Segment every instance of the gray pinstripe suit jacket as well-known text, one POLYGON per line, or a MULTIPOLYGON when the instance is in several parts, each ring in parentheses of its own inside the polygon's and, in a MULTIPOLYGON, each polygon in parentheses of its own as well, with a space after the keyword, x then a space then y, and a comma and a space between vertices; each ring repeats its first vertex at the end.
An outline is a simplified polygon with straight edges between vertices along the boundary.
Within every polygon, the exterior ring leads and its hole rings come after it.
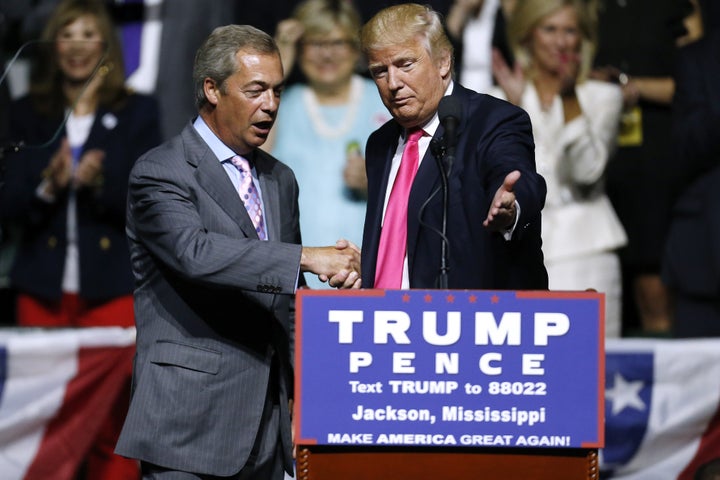
POLYGON ((224 169, 191 124, 177 136, 139 158, 130 176, 127 223, 133 271, 136 279, 135 300, 137 342, 131 406, 117 447, 117 453, 168 468, 220 476, 236 474, 246 463, 259 427, 274 354, 280 359, 280 382, 281 434, 287 469, 291 469, 290 428, 287 400, 292 381, 289 353, 293 300, 301 253, 297 199, 298 187, 291 169, 258 149, 254 159, 270 224, 268 229, 270 241, 259 241, 245 209, 224 169))

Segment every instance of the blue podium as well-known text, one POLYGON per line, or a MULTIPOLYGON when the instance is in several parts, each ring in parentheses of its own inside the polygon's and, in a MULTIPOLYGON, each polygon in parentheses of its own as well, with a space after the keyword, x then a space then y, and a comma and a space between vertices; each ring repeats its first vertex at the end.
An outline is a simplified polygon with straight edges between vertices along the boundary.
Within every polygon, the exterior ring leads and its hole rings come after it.
POLYGON ((296 375, 294 425, 298 456, 298 476, 301 480, 390 478, 394 479, 453 478, 514 479, 589 479, 598 477, 598 448, 603 447, 604 399, 604 295, 593 292, 414 290, 363 290, 355 292, 303 290, 297 296, 295 371, 296 375))

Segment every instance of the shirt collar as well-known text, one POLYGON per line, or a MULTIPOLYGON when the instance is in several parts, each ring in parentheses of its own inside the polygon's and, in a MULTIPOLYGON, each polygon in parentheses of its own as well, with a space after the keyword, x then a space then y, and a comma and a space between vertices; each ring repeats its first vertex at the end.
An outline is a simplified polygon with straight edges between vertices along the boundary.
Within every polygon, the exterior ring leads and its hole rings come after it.
POLYGON ((236 153, 221 141, 209 127, 199 114, 193 123, 194 128, 209 147, 218 160, 221 162, 230 158, 236 155, 236 153))
MULTIPOLYGON (((438 113, 437 110, 430 120, 425 124, 421 126, 426 135, 432 137, 435 133, 440 124, 438 113)), ((447 96, 452 94, 454 86, 454 82, 451 80, 443 96, 447 96)), ((405 138, 406 133, 402 134, 405 138)))

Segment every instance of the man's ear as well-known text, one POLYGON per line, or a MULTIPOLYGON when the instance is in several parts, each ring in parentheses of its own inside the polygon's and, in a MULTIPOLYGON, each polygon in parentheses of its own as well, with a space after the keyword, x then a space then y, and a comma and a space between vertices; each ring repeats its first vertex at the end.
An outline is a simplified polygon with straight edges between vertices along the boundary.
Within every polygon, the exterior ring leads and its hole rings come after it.
POLYGON ((209 78, 205 78, 203 86, 206 98, 211 105, 217 105, 221 93, 217 84, 213 79, 209 78))
POLYGON ((452 61, 451 54, 448 50, 442 54, 442 55, 438 61, 438 68, 440 72, 442 78, 445 78, 451 75, 452 61))

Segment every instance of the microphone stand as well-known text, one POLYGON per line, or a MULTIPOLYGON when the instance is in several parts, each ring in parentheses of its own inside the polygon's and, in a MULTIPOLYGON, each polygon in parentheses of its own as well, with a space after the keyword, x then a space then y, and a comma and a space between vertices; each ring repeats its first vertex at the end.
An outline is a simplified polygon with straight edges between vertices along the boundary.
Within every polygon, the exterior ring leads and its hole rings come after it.
MULTIPOLYGON (((436 143, 431 144, 431 151, 436 161, 440 174, 442 186, 442 201, 443 209, 441 229, 441 257, 440 272, 437 281, 437 289, 448 289, 448 241, 446 235, 447 227, 448 205, 449 188, 448 187, 448 179, 450 168, 446 170, 444 161, 447 156, 447 152, 443 145, 436 143)), ((452 165, 448 162, 449 167, 452 165)))
MULTIPOLYGON (((441 262, 440 271, 437 283, 440 289, 448 289, 448 254, 449 242, 447 236, 447 222, 449 206, 448 198, 449 194, 449 178, 452 167, 454 161, 458 129, 463 113, 463 109, 459 99, 450 95, 442 98, 438 105, 438 115, 443 132, 439 147, 440 155, 435 155, 442 182, 443 202, 441 240, 441 262)), ((434 150, 438 150, 437 144, 434 150)))

